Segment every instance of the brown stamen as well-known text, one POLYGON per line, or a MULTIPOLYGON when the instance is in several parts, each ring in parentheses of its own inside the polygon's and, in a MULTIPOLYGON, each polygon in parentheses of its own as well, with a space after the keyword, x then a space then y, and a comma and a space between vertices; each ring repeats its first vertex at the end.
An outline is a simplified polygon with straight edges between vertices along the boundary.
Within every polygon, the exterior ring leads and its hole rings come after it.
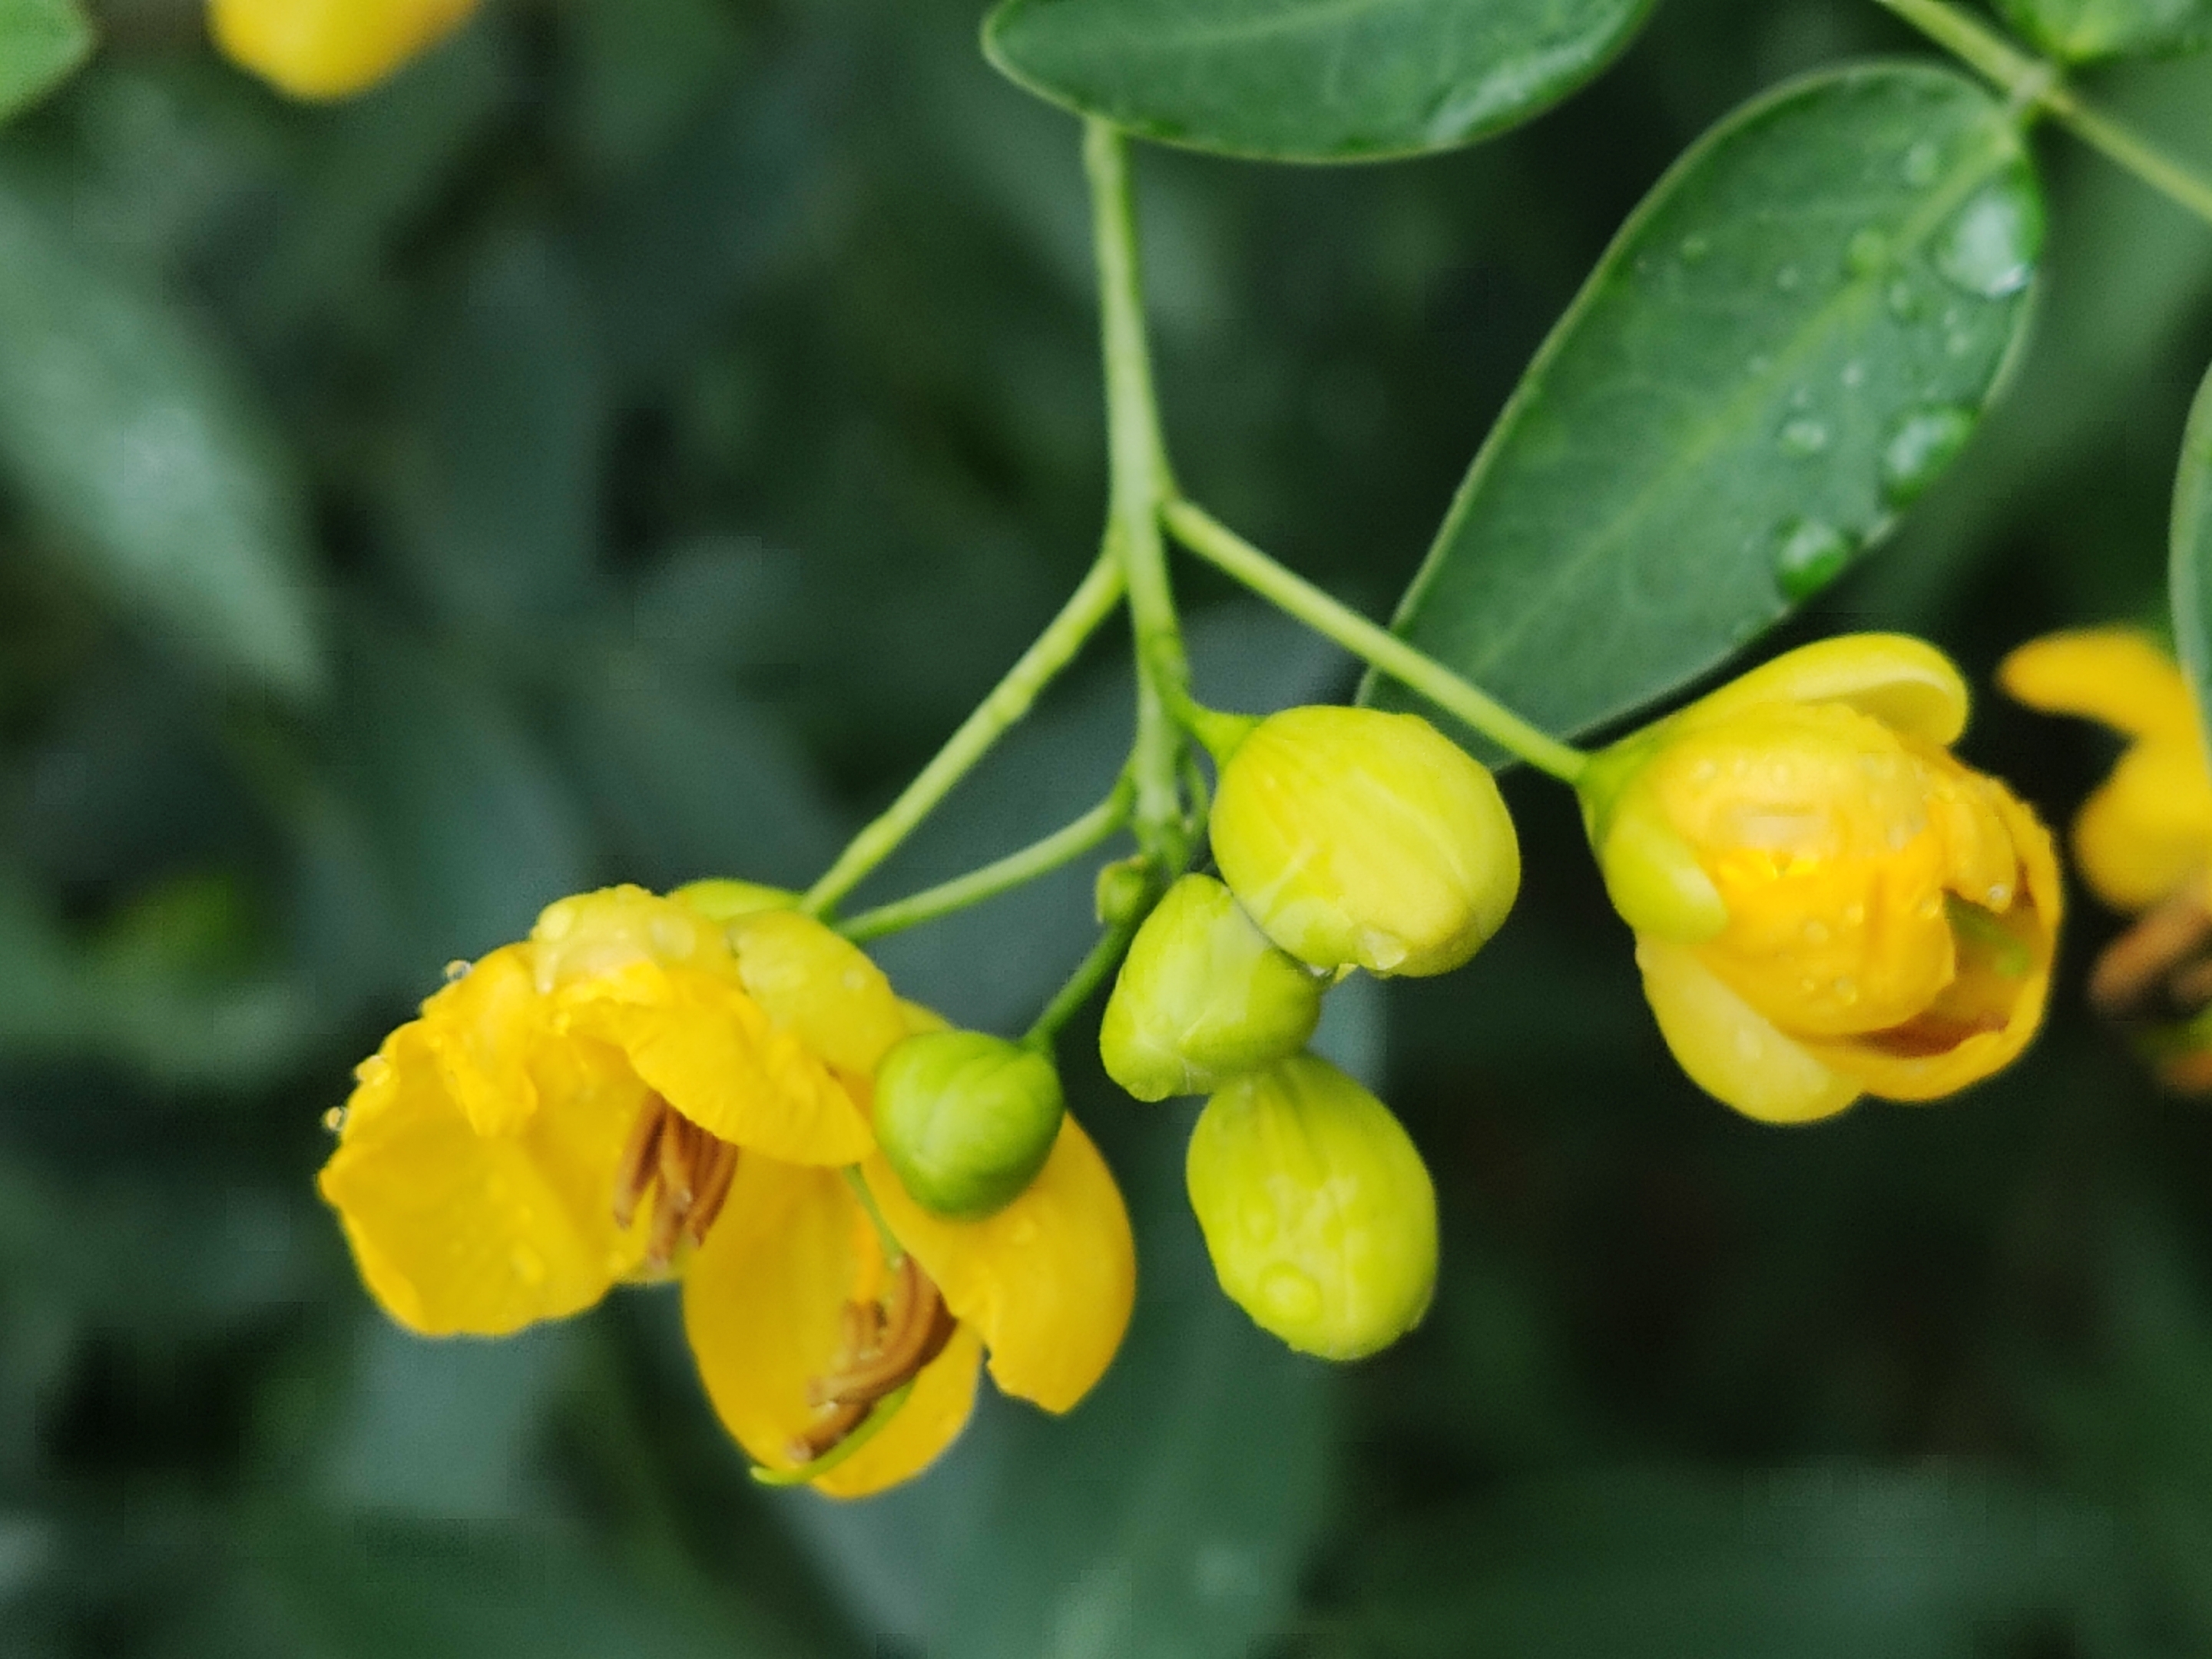
POLYGON ((809 1382, 807 1401, 824 1409, 823 1416, 789 1447, 793 1459, 804 1462, 822 1456, 854 1431, 878 1401, 907 1384, 942 1352, 957 1325, 935 1285, 910 1255, 899 1261, 885 1297, 879 1302, 848 1302, 842 1310, 842 1342, 831 1371, 809 1382))
POLYGON ((635 1219, 648 1189, 655 1189, 645 1258, 647 1266, 657 1273, 667 1269, 684 1237, 701 1243, 729 1196, 738 1159, 738 1148, 717 1138, 670 1108, 658 1095, 648 1096, 617 1162, 611 1210, 617 1225, 627 1230, 635 1219))
POLYGON ((2093 968, 2088 989, 2091 1000, 2101 1013, 2120 1019, 2155 1015, 2163 993, 2186 1012, 2203 1005, 2203 995, 2192 999, 2188 993, 2201 989, 2212 995, 2212 982, 2204 978, 2206 949, 2212 945, 2212 906, 2209 906, 2205 879, 2200 875, 2143 915, 2103 952, 2093 968))

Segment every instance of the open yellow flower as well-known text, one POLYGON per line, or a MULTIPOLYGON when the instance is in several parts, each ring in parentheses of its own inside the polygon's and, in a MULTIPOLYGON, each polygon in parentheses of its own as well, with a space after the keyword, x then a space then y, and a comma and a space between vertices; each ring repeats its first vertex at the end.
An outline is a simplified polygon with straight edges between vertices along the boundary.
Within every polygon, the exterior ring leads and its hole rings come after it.
POLYGON ((2073 850, 2078 865, 2096 896, 2117 910, 2133 913, 2151 908, 2212 864, 2212 779, 2194 698, 2179 665, 2150 640, 2130 629, 2099 629, 2062 633, 2030 642, 2010 653, 1998 669, 1999 684, 2016 700, 2043 711, 2092 717, 2133 739, 2110 777, 2087 800, 2072 827, 2073 850))
POLYGON ((295 97, 314 100, 337 99, 356 94, 386 78, 409 60, 457 28, 475 8, 477 0, 210 0, 210 27, 216 41, 231 59, 295 97))
POLYGON ((1939 1097, 1987 1076, 2017 1056, 2037 1029, 2046 999, 2063 898, 2049 834, 2002 785, 1964 766, 1948 751, 1966 723, 1967 690, 1954 665, 1929 645, 1899 635, 1834 638, 1786 654, 1605 751, 1582 786, 1586 819, 1614 906, 1636 931, 1646 994, 1670 1048, 1695 1082, 1747 1115, 1774 1122, 1808 1121, 1840 1111, 1863 1093, 1913 1102, 1939 1097))
POLYGON ((337 1212, 366 1285, 393 1319, 423 1335, 499 1335, 587 1309, 615 1285, 681 1275, 687 1328, 708 1394, 732 1433, 761 1464, 786 1470, 824 1460, 817 1488, 850 1497, 915 1474, 949 1443, 967 1419, 984 1349, 1001 1389, 1064 1412, 1103 1373, 1125 1328, 1133 1293, 1133 1243, 1112 1175, 1072 1118, 1031 1188, 986 1222, 943 1221, 920 1210, 873 1150, 870 1079, 884 1052, 935 1018, 902 1003, 866 956, 817 921, 783 908, 732 915, 708 892, 689 902, 617 887, 550 906, 527 940, 492 951, 436 994, 362 1066, 320 1188, 337 1212), (863 1444, 854 1432, 891 1395, 904 1402, 863 1444), (889 1237, 861 1205, 854 1182, 864 1182, 889 1237))

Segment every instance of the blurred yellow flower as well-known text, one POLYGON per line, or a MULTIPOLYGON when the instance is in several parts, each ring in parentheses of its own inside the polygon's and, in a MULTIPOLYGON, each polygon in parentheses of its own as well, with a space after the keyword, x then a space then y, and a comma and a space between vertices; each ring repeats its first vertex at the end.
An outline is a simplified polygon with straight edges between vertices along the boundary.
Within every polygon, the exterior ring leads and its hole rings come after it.
POLYGON ((313 100, 338 99, 362 91, 389 76, 409 60, 457 28, 474 9, 477 0, 210 0, 210 27, 216 41, 230 58, 294 97, 313 100))
POLYGON ((1788 653, 1604 752, 1582 786, 1586 821, 1614 905, 1636 931, 1645 991, 1670 1048, 1695 1082, 1747 1115, 1777 1123, 1813 1121, 1841 1110, 1863 1093, 1914 1101, 1936 1098, 1988 1076, 2016 1056, 2035 1032, 2046 1000, 2063 897, 2049 834, 2004 786, 1960 764, 1947 750, 1966 726, 1968 693, 1954 665, 1929 645, 1898 635, 1838 637, 1788 653))
POLYGON ((904 1403, 874 1435, 814 1479, 822 1491, 856 1496, 910 1477, 943 1449, 966 1421, 984 1348, 1000 1387, 1057 1412, 1073 1405, 1104 1370, 1124 1330, 1133 1292, 1133 1243, 1111 1173, 1071 1118, 1032 1188, 987 1222, 944 1221, 920 1211, 874 1150, 869 1120, 874 1066, 903 1036, 940 1023, 902 1003, 865 955, 815 921, 784 909, 732 913, 710 889, 688 902, 624 887, 568 898, 545 910, 529 939, 492 951, 435 994, 362 1066, 319 1185, 339 1215, 366 1285, 394 1320, 424 1335, 499 1335, 588 1308, 615 1285, 682 1274, 687 1330, 709 1395, 731 1431, 760 1464, 787 1470, 831 1455, 888 1396, 904 1403), (889 1237, 860 1202, 862 1182, 889 1237))
POLYGON ((2129 629, 2098 629, 2052 635, 2016 648, 1998 668, 1999 684, 2015 700, 2046 712, 2081 715, 2099 720, 2132 739, 2110 777, 2087 800, 2072 827, 2073 852, 2083 875, 2098 897, 2121 912, 2143 911, 2169 896, 2212 863, 2212 779, 2193 696, 2179 665, 2150 640, 2129 629))

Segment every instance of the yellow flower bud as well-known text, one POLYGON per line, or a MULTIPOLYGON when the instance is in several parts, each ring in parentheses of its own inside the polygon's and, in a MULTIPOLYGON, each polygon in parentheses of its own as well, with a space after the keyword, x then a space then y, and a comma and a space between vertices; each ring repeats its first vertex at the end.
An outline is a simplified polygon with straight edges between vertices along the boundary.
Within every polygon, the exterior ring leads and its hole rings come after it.
POLYGON ((973 1030, 922 1032, 900 1042, 885 1057, 876 1076, 875 1125, 878 1145, 908 1194, 925 1209, 941 1216, 973 1219, 994 1214, 1022 1194, 1043 1166, 1058 1136, 1064 1111, 1063 1093, 1053 1061, 1038 1050, 973 1030))
POLYGON ((1300 1351, 1337 1360, 1359 1358, 1382 1349, 1419 1322, 1429 1304, 1436 1278, 1437 1246, 1434 1190, 1426 1168, 1401 1126, 1379 1100, 1330 1064, 1308 1054, 1238 1079, 1208 1101, 1192 1136, 1185 1167, 1189 1195, 1224 1291, 1262 1327, 1300 1351))
POLYGON ((2037 1029, 2047 993, 2062 900, 2050 836, 2001 783, 1964 767, 1947 750, 1964 728, 1968 697, 1955 668, 1932 647, 1895 635, 1832 639, 1787 654, 1606 751, 1581 784, 1585 817, 1613 905, 1636 931, 1646 993, 1673 1053, 1701 1087, 1753 1117, 1784 1123, 1829 1116, 1865 1092, 1898 1100, 1931 1100, 1987 1076, 2017 1056, 2037 1029))
POLYGON ((1316 974, 1267 940, 1222 882, 1194 873, 1178 879, 1145 921, 1122 963, 1102 1021, 1100 1050, 1109 1075, 1133 1096, 1146 1102, 1212 1091, 1235 1076, 1297 1053, 1312 1034, 1320 1018, 1322 984, 1316 974))
POLYGON ((693 882, 673 890, 669 897, 714 921, 728 921, 768 910, 793 908, 799 896, 787 890, 731 878, 711 878, 693 882))
POLYGON ((345 97, 369 88, 459 26, 473 9, 477 0, 210 0, 210 28, 219 46, 233 60, 295 97, 319 100, 345 97))
POLYGON ((1513 824, 1489 772, 1419 716, 1316 705, 1284 711, 1261 722, 1234 751, 1223 769, 1210 823, 1212 849, 1224 880, 1263 931, 1292 956, 1324 969, 1358 966, 1379 975, 1437 975, 1464 963, 1500 927, 1516 895, 1521 866, 1513 824))

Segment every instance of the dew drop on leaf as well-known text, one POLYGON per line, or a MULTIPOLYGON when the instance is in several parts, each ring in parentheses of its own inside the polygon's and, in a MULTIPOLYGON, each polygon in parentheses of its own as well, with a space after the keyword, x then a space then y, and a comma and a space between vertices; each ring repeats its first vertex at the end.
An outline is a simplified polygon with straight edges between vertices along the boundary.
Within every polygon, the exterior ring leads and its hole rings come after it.
POLYGON ((1694 265, 1702 262, 1711 253, 1711 245, 1710 238, 1702 234, 1693 233, 1684 237, 1679 246, 1680 257, 1684 264, 1694 265))
POLYGON ((1887 235, 1877 228, 1867 227, 1856 233, 1846 246, 1845 267, 1854 276, 1867 276, 1881 270, 1888 261, 1890 244, 1887 235))
POLYGON ((1777 584, 1785 599, 1794 604, 1808 600, 1831 583, 1849 562, 1855 550, 1851 539, 1829 523, 1812 519, 1792 519, 1783 526, 1774 555, 1773 568, 1777 584))
POLYGON ((1923 188, 1933 183, 1940 173, 1942 167, 1942 151, 1935 143, 1924 140, 1915 143, 1907 150, 1903 159, 1901 172, 1905 183, 1916 188, 1923 188))
POLYGON ((1829 446, 1831 435, 1828 427, 1818 420, 1802 418, 1790 421, 1782 428, 1778 440, 1779 446, 1784 454, 1796 459, 1808 459, 1822 453, 1829 446))
POLYGON ((1992 299, 2017 293, 2032 279, 2043 239, 2042 208, 2021 178, 2017 175, 1983 188, 1961 208, 1942 234, 1935 250, 1935 264, 1945 277, 1969 293, 1992 299))
POLYGON ((1957 405, 1927 407, 1908 411, 1895 423, 1883 451, 1881 465, 1882 494, 1893 506, 1903 507, 1921 495, 1960 451, 1976 427, 1974 412, 1957 405))
POLYGON ((1891 314, 1900 321, 1913 321, 1923 314, 1924 306, 1920 289, 1908 279, 1900 277, 1891 284, 1887 294, 1887 303, 1891 314))

